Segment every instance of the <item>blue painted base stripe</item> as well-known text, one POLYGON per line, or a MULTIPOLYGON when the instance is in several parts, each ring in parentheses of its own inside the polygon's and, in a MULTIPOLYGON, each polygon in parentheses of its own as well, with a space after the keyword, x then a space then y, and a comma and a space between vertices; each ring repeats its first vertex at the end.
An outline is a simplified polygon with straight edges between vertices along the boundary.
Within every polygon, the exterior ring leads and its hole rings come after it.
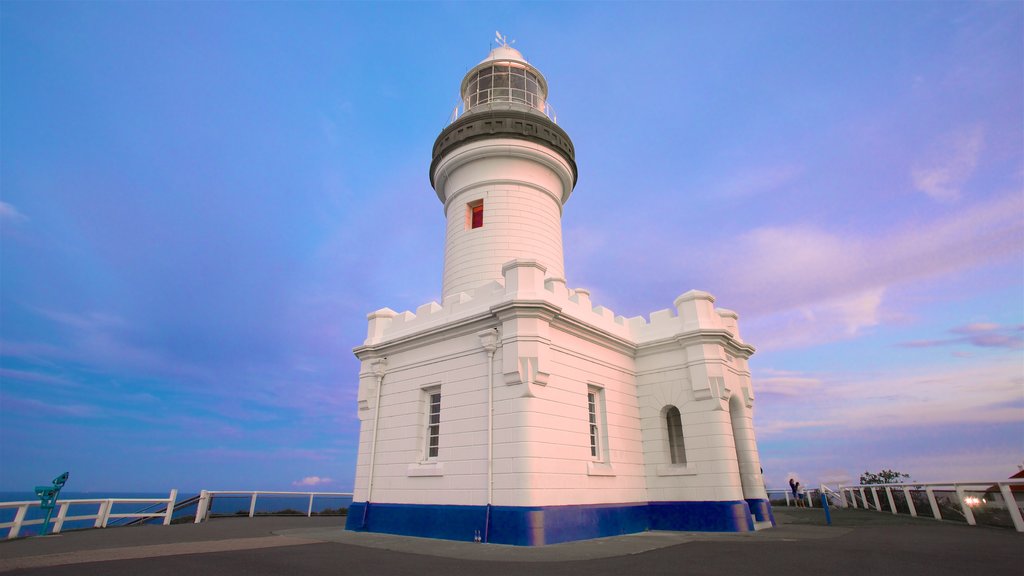
POLYGON ((753 519, 746 501, 701 501, 699 502, 652 502, 648 504, 651 521, 650 530, 691 531, 745 532, 754 530, 753 519))
POLYGON ((747 499, 746 501, 750 510, 756 521, 761 522, 766 521, 770 521, 772 526, 776 525, 771 505, 767 499, 747 499))
POLYGON ((345 529, 352 530, 467 541, 486 535, 491 543, 533 546, 633 533, 651 530, 746 532, 754 529, 752 510, 761 515, 771 517, 771 507, 756 500, 749 501, 733 501, 663 502, 535 507, 512 507, 492 506, 490 510, 490 525, 487 529, 487 506, 425 505, 377 503, 353 502, 349 508, 345 529))

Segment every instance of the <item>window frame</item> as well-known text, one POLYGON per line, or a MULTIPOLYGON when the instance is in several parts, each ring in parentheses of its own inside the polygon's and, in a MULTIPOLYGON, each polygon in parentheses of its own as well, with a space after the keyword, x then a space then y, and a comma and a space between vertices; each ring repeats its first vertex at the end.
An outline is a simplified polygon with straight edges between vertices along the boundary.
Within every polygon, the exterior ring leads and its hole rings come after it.
POLYGON ((587 417, 590 458, 593 462, 602 463, 609 463, 609 452, 607 426, 607 414, 604 388, 588 384, 587 393, 587 417))
POLYGON ((677 406, 669 405, 666 409, 664 415, 663 422, 666 426, 667 440, 667 447, 670 464, 680 466, 687 466, 687 461, 685 443, 685 435, 683 430, 682 417, 681 412, 677 406))
POLYGON ((427 462, 436 462, 439 456, 440 442, 440 430, 442 401, 441 388, 438 386, 423 389, 425 408, 425 417, 423 445, 423 456, 422 461, 427 462), (431 440, 436 438, 436 442, 432 447, 431 440), (436 414, 436 422, 432 420, 436 414), (434 400, 435 395, 437 399, 436 404, 434 400), (436 405, 436 413, 434 410, 436 405))
POLYGON ((466 230, 472 230, 479 229, 484 227, 484 199, 482 198, 467 203, 466 220, 466 230), (476 218, 477 214, 479 214, 479 223, 477 223, 476 218))

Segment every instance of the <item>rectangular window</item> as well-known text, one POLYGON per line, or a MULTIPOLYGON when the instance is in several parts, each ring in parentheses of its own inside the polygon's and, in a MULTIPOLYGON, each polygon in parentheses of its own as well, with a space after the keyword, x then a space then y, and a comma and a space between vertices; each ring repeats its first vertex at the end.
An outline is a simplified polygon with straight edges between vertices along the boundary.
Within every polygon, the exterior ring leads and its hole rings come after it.
POLYGON ((598 388, 589 388, 587 396, 589 436, 591 457, 596 461, 604 461, 606 448, 605 443, 607 436, 604 429, 604 412, 603 391, 598 388))
POLYGON ((467 206, 467 229, 472 229, 481 228, 483 225, 483 199, 470 202, 467 206))
POLYGON ((427 411, 428 416, 426 434, 426 460, 433 460, 437 458, 439 446, 439 432, 441 401, 441 392, 437 389, 427 391, 428 408, 427 411))

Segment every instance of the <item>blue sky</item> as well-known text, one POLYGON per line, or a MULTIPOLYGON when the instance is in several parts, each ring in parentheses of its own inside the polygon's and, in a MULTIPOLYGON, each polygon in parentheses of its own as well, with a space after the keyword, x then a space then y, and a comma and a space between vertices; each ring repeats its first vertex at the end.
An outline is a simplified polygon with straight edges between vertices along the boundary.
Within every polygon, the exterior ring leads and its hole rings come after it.
POLYGON ((25 490, 69 469, 74 490, 351 489, 357 440, 356 392, 358 365, 350 351, 365 337, 365 314, 378 308, 411 309, 440 297, 444 221, 427 176, 432 142, 449 118, 463 74, 487 54, 498 29, 549 79, 551 101, 576 147, 580 178, 563 218, 568 285, 591 289, 593 301, 630 317, 670 306, 675 296, 695 287, 714 293, 720 306, 739 311, 743 337, 754 344, 755 426, 770 487, 795 474, 808 483, 855 478, 862 471, 895 468, 922 480, 1007 478, 1024 459, 1024 8, 1019 2, 971 3, 87 3, 3 2, 0 15, 0 490, 25 490))

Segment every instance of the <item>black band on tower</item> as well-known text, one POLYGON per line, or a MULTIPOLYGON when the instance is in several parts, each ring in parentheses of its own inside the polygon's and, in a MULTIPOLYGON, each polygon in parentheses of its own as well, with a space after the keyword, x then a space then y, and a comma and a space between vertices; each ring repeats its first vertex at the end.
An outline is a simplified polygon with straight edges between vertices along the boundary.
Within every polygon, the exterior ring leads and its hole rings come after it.
POLYGON ((537 113, 524 111, 491 109, 475 111, 466 114, 445 128, 437 138, 433 146, 433 154, 430 170, 431 187, 434 187, 434 171, 443 156, 460 145, 487 138, 516 138, 544 144, 561 155, 571 166, 573 177, 573 186, 575 186, 578 176, 574 147, 567 133, 547 117, 537 113))

